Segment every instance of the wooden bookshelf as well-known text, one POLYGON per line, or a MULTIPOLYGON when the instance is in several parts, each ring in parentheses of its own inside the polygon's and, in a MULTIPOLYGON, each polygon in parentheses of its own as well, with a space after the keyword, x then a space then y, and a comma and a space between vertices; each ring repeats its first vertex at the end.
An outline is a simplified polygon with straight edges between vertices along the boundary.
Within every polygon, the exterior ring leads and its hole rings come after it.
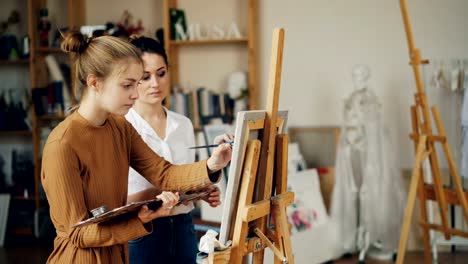
POLYGON ((34 233, 33 228, 31 227, 17 227, 12 230, 12 232, 16 235, 33 235, 34 233))
MULTIPOLYGON (((63 22, 59 27, 66 26, 71 29, 75 29, 84 24, 84 0, 73 0, 59 1, 67 3, 59 3, 55 1, 31 0, 26 0, 24 3, 26 17, 21 17, 21 23, 23 23, 29 37, 29 58, 25 59, 4 60, 0 60, 0 67, 4 68, 13 67, 16 72, 23 68, 29 72, 29 93, 34 88, 45 87, 45 85, 51 81, 44 59, 47 54, 62 54, 59 59, 66 58, 67 54, 57 47, 39 47, 38 38, 38 25, 40 9, 46 7, 50 10, 54 10, 55 14, 50 14, 52 18, 54 16, 68 17, 67 21, 63 22), (54 9, 56 4, 60 8, 54 9), (64 6, 66 9, 62 10, 64 6)), ((31 107, 31 130, 0 131, 0 137, 3 141, 10 138, 31 140, 33 154, 34 176, 29 179, 34 182, 34 190, 28 190, 30 196, 24 197, 20 194, 11 198, 12 206, 17 210, 25 211, 29 212, 33 215, 37 210, 47 207, 47 200, 40 194, 41 190, 40 176, 41 164, 41 136, 42 128, 50 126, 51 121, 59 121, 64 119, 64 115, 42 116, 37 116, 34 112, 34 107, 31 107)), ((29 224, 20 223, 7 232, 10 235, 32 235, 38 230, 38 226, 31 227, 29 224)), ((54 25, 49 34, 54 34, 57 25, 54 25)), ((32 185, 32 181, 27 183, 32 185)))
POLYGON ((32 131, 28 130, 13 130, 11 131, 0 131, 0 136, 4 137, 5 136, 30 136, 32 135, 32 131))
MULTIPOLYGON (((230 39, 211 39, 189 40, 183 41, 170 39, 171 34, 170 13, 170 8, 178 8, 178 1, 174 0, 163 0, 163 20, 165 49, 167 53, 169 62, 171 65, 171 75, 170 86, 176 85, 180 84, 179 75, 180 59, 181 55, 180 51, 181 47, 190 46, 196 47, 220 45, 245 45, 245 51, 241 51, 247 55, 247 66, 248 82, 247 86, 249 91, 248 104, 250 109, 257 109, 258 101, 258 84, 257 41, 258 35, 257 31, 258 21, 258 0, 246 0, 245 10, 237 10, 246 14, 247 21, 245 37, 230 39)), ((184 10, 186 15, 192 12, 188 9, 184 10)), ((166 106, 171 104, 168 99, 166 106)), ((228 12, 237 12, 232 10, 228 12)))
POLYGON ((0 65, 25 65, 29 64, 29 59, 17 59, 13 60, 0 60, 0 65))
MULTIPOLYGON (((37 24, 39 20, 39 9, 46 7, 50 10, 53 9, 51 5, 57 4, 56 2, 46 1, 28 0, 28 18, 25 20, 28 21, 28 34, 30 37, 30 52, 31 62, 29 63, 30 83, 31 88, 43 87, 51 80, 44 58, 47 54, 62 54, 64 58, 68 55, 58 47, 43 47, 39 46, 39 38, 37 28, 37 24)), ((42 138, 41 134, 42 128, 50 126, 50 121, 60 121, 64 119, 64 115, 51 115, 37 116, 33 109, 32 120, 32 130, 34 172, 35 192, 30 196, 35 199, 36 205, 36 209, 43 207, 46 203, 38 196, 41 186, 40 178, 41 164, 41 142, 42 138)), ((48 14, 52 17, 58 15, 67 17, 66 25, 60 25, 60 27, 65 26, 71 29, 75 29, 84 24, 84 0, 66 0, 66 4, 60 4, 60 7, 66 7, 62 10, 55 10, 56 14, 48 14)), ((49 32, 52 34, 55 32, 55 28, 49 32)))
POLYGON ((36 52, 41 53, 64 53, 60 48, 56 47, 39 47, 35 49, 36 52))
MULTIPOLYGON (((246 33, 246 37, 231 39, 211 39, 189 40, 183 41, 170 39, 171 32, 169 10, 172 8, 178 8, 177 4, 177 0, 163 0, 163 20, 165 47, 170 65, 171 78, 170 82, 171 89, 174 84, 180 84, 179 75, 179 69, 181 53, 179 51, 185 47, 196 48, 219 46, 226 46, 226 50, 232 47, 237 51, 237 46, 241 46, 246 49, 239 52, 247 54, 247 66, 249 97, 249 109, 256 109, 258 104, 258 87, 257 38, 258 0, 241 0, 246 2, 246 10, 241 10, 247 14, 246 33)), ((205 233, 207 228, 214 229, 219 229, 220 223, 201 220, 200 216, 194 216, 194 224, 199 238, 205 233)), ((201 127, 194 123, 194 132, 203 132, 201 127)), ((183 9, 187 14, 192 11, 183 9)), ((170 105, 171 102, 166 102, 166 105, 170 105)))
POLYGON ((33 196, 29 197, 18 196, 14 196, 10 198, 13 200, 24 201, 36 201, 36 197, 33 196))

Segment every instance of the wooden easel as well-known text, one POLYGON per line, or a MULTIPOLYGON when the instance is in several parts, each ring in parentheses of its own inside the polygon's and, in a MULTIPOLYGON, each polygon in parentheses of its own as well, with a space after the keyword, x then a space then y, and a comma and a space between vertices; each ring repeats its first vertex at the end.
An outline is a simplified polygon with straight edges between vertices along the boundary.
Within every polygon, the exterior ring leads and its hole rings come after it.
POLYGON ((253 263, 263 263, 264 250, 267 246, 272 250, 275 256, 275 263, 294 263, 289 233, 289 224, 287 220, 286 208, 294 202, 294 193, 287 191, 287 172, 288 138, 286 134, 278 135, 277 128, 283 125, 277 117, 279 96, 279 88, 281 77, 282 58, 284 35, 284 29, 274 29, 270 69, 270 77, 267 107, 267 114, 264 122, 257 122, 249 123, 252 129, 264 129, 260 140, 248 140, 243 166, 237 212, 232 238, 232 246, 228 249, 210 254, 208 258, 208 263, 214 264, 227 263, 242 263, 243 257, 253 252, 253 263), (274 224, 274 228, 267 227, 268 218, 274 224))
POLYGON ((434 105, 431 110, 437 129, 438 134, 433 134, 429 109, 426 94, 424 90, 423 83, 419 66, 422 64, 428 64, 428 60, 422 60, 420 50, 415 48, 405 0, 399 0, 409 47, 410 63, 413 69, 416 82, 417 92, 415 95, 415 103, 411 108, 412 129, 413 131, 410 137, 414 142, 416 153, 413 168, 408 197, 398 250, 397 264, 403 263, 405 254, 407 240, 416 198, 418 195, 420 204, 420 225, 422 229, 425 253, 425 259, 427 264, 432 263, 431 248, 429 234, 429 229, 444 233, 444 238, 449 239, 451 235, 455 235, 464 237, 468 237, 468 232, 448 227, 447 204, 458 205, 462 206, 465 221, 468 221, 468 203, 467 201, 468 193, 463 190, 461 182, 447 139, 437 108, 434 105), (441 143, 449 166, 450 174, 454 184, 453 188, 443 187, 441 177, 439 165, 435 147, 435 143, 441 143), (436 201, 440 210, 441 224, 428 223, 426 203, 429 200, 436 201), (420 164, 427 158, 429 158, 431 172, 433 183, 429 184, 424 182, 423 171, 420 164))

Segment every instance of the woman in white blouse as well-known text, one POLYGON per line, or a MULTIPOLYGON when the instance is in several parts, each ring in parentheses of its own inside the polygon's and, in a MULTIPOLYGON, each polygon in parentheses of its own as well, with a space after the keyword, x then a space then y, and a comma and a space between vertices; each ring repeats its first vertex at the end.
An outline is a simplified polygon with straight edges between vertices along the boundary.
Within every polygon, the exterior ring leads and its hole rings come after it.
MULTIPOLYGON (((133 125, 142 138, 150 147, 155 152, 173 164, 185 164, 194 162, 195 152, 187 148, 195 145, 193 125, 188 118, 165 108, 162 103, 170 93, 167 56, 161 43, 151 38, 143 37, 131 37, 130 42, 142 51, 142 58, 144 62, 144 72, 143 77, 138 86, 139 97, 126 116, 127 120, 133 125)), ((192 217, 190 213, 194 209, 193 202, 173 207, 170 216, 154 219, 153 224, 153 233, 144 237, 129 242, 130 258, 130 263, 196 263, 197 243, 192 217)), ((134 170, 130 168, 128 186, 128 202, 151 199, 161 192, 134 170)), ((213 207, 220 205, 220 193, 217 189, 204 199, 213 207)))

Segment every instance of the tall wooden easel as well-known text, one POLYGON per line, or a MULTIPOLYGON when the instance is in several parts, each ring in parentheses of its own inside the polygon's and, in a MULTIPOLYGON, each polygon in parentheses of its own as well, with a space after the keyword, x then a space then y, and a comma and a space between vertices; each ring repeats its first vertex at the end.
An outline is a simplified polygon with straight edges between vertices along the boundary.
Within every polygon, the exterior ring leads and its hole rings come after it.
POLYGON ((249 129, 264 129, 260 139, 248 140, 245 157, 243 163, 242 177, 238 202, 237 213, 232 234, 232 246, 226 250, 210 254, 207 261, 212 264, 231 263, 242 263, 243 257, 253 252, 253 263, 259 264, 263 262, 264 250, 267 246, 272 250, 275 256, 275 263, 294 263, 287 219, 286 208, 294 202, 294 193, 287 191, 287 171, 288 139, 287 135, 277 133, 279 127, 283 125, 278 116, 278 105, 281 74, 284 33, 284 29, 275 29, 273 35, 273 41, 271 57, 269 86, 266 119, 262 122, 249 122, 249 129), (273 224, 274 228, 267 226, 268 220, 273 224))
POLYGON ((422 60, 420 50, 415 48, 408 14, 405 0, 400 0, 400 4, 409 48, 410 62, 415 76, 417 92, 414 97, 416 102, 411 108, 412 129, 413 131, 410 137, 414 142, 414 146, 416 151, 409 191, 398 251, 397 264, 403 263, 405 254, 407 240, 416 198, 418 195, 420 204, 420 225, 423 232, 423 236, 426 264, 432 263, 431 248, 429 234, 429 230, 435 230, 443 233, 447 240, 453 235, 468 237, 468 232, 448 227, 447 206, 449 204, 462 206, 464 216, 466 221, 468 221, 468 204, 467 200, 468 194, 464 192, 459 175, 453 159, 452 153, 448 144, 446 134, 440 118, 438 110, 434 105, 431 109, 433 117, 436 125, 438 134, 433 134, 432 130, 431 119, 426 94, 423 85, 420 69, 420 65, 430 63, 426 60, 422 60), (435 147, 435 143, 441 143, 449 166, 450 174, 454 184, 453 188, 443 187, 441 177, 439 165, 435 147), (429 223, 427 213, 426 203, 429 199, 437 202, 440 210, 441 224, 429 223), (433 183, 429 184, 424 182, 423 171, 420 164, 427 158, 429 159, 431 173, 433 183))

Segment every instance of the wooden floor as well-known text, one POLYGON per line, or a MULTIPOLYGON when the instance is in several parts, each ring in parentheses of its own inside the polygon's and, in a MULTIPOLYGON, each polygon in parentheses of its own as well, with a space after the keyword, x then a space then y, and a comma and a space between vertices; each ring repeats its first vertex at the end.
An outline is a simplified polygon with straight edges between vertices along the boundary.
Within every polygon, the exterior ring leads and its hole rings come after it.
MULTIPOLYGON (((51 250, 50 244, 45 245, 43 244, 32 244, 28 243, 27 245, 20 245, 8 246, 4 248, 0 248, 0 264, 30 264, 45 263, 51 250)), ((438 263, 443 264, 468 264, 468 252, 456 252, 454 253, 440 253, 438 263)), ((405 263, 413 264, 424 264, 424 256, 423 252, 407 252, 405 263)), ((357 264, 358 262, 356 256, 338 260, 328 263, 339 264, 357 264)), ((385 264, 394 263, 391 261, 378 261, 370 259, 366 259, 366 264, 385 264)), ((310 264, 308 263, 296 263, 299 264, 310 264)))

